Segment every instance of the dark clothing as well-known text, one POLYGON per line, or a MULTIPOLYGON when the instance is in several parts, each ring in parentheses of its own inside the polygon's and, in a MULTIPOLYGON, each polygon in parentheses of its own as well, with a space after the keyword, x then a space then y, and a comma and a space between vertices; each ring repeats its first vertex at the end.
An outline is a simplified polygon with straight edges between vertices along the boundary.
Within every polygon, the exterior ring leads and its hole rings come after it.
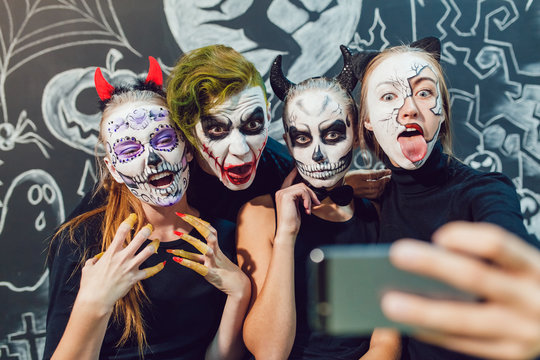
POLYGON ((312 250, 323 245, 363 243, 376 243, 378 235, 378 216, 373 206, 369 201, 362 199, 355 199, 355 212, 352 218, 344 222, 333 222, 325 220, 313 215, 307 215, 301 211, 301 227, 296 239, 295 248, 295 291, 297 318, 296 333, 295 341, 289 359, 359 359, 369 348, 370 338, 342 338, 326 336, 311 330, 308 323, 308 286, 309 282, 307 268, 307 258, 312 250))
MULTIPOLYGON (((185 359, 199 360, 203 358, 209 344, 213 339, 218 328, 227 296, 205 280, 201 275, 173 261, 172 254, 166 252, 167 249, 183 249, 187 251, 198 253, 196 249, 182 239, 161 243, 157 253, 151 256, 141 265, 141 269, 167 261, 163 271, 141 282, 149 299, 142 307, 142 315, 145 322, 145 329, 149 346, 145 350, 144 359, 185 359)), ((49 306, 47 320, 47 332, 44 359, 50 358, 63 334, 79 289, 81 270, 79 266, 82 252, 86 247, 92 256, 99 252, 101 215, 96 215, 83 226, 76 229, 76 239, 80 240, 79 244, 73 244, 65 235, 55 240, 49 278, 49 306)), ((120 350, 114 346, 120 338, 123 330, 123 324, 118 324, 111 319, 101 348, 100 359, 128 359, 139 358, 138 347, 135 340, 129 340, 120 350)), ((207 216, 203 214, 203 218, 211 223, 218 232, 219 245, 224 254, 235 261, 235 225, 228 221, 207 216)), ((190 235, 203 239, 194 228, 190 235)), ((141 249, 150 243, 148 239, 141 249)))
MULTIPOLYGON (((429 242, 434 232, 444 224, 457 220, 494 223, 530 242, 535 242, 524 227, 519 201, 513 184, 505 175, 498 173, 483 173, 475 170, 443 153, 441 144, 437 143, 425 164, 417 170, 406 170, 394 167, 386 158, 385 163, 392 171, 392 179, 388 184, 381 199, 380 242, 391 243, 402 238, 412 238, 429 242)), ((469 357, 428 345, 410 338, 406 350, 404 345, 404 357, 412 359, 464 359, 469 357)))
MULTIPOLYGON (((239 209, 246 203, 256 197, 267 194, 273 195, 281 186, 284 179, 293 168, 293 163, 286 147, 269 137, 267 143, 259 161, 255 177, 250 187, 244 190, 233 191, 224 186, 217 177, 202 170, 195 159, 190 164, 190 177, 187 192, 188 203, 202 213, 235 222, 239 209)), ((86 194, 69 218, 74 217, 103 205, 106 201, 106 192, 102 190, 95 195, 93 191, 86 194)))
POLYGON ((242 190, 234 191, 225 187, 215 175, 204 172, 199 166, 196 161, 192 161, 191 166, 191 174, 190 183, 187 191, 189 204, 199 210, 205 213, 235 222, 240 207, 252 199, 261 195, 268 194, 273 195, 281 186, 284 179, 292 169, 292 160, 286 148, 275 140, 268 137, 268 141, 259 161, 255 178, 249 188, 242 190))

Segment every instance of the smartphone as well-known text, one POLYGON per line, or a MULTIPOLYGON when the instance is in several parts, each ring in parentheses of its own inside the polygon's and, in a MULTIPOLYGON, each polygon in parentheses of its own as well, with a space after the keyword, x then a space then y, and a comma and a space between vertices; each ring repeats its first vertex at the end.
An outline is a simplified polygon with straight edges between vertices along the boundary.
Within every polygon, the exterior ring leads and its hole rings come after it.
POLYGON ((310 258, 307 262, 308 270, 308 312, 311 326, 316 330, 335 336, 349 336, 368 335, 377 327, 390 327, 398 329, 404 334, 413 330, 410 326, 390 321, 382 312, 380 305, 382 295, 390 289, 425 296, 431 298, 464 301, 477 301, 474 295, 464 292, 440 281, 401 270, 391 264, 389 258, 389 244, 378 244, 376 245, 330 245, 314 249, 310 254, 310 258))

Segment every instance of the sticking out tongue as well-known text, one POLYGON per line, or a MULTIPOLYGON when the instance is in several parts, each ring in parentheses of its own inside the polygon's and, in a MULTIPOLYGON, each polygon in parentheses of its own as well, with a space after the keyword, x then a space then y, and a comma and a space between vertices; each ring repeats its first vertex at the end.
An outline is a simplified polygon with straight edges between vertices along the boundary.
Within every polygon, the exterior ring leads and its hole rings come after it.
POLYGON ((400 144, 403 155, 410 161, 414 163, 423 159, 427 152, 427 144, 425 140, 423 135, 422 130, 418 125, 414 124, 409 124, 405 126, 409 129, 415 129, 415 131, 406 131, 402 133, 398 136, 398 140, 400 144))

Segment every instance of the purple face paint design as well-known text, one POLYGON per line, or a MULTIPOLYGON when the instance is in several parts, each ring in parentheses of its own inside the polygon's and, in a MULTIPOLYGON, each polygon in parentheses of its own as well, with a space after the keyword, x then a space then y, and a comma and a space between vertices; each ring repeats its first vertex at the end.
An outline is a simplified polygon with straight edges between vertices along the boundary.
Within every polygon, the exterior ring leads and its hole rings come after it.
POLYGON ((188 153, 185 144, 169 120, 167 110, 160 106, 141 102, 120 105, 106 116, 115 119, 107 123, 108 136, 106 136, 108 157, 106 162, 111 173, 118 182, 125 183, 133 194, 143 201, 152 205, 161 206, 169 206, 178 202, 182 197, 187 187, 189 178, 188 153))

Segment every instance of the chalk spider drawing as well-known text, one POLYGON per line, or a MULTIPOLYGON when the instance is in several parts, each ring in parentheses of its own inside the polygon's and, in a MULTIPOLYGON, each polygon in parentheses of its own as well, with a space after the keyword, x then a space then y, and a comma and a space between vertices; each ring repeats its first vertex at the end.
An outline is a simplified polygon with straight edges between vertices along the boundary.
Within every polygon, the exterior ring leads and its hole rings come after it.
POLYGON ((23 110, 20 114, 16 125, 9 123, 0 123, 0 150, 5 151, 9 151, 13 149, 16 144, 25 144, 32 143, 36 144, 46 158, 50 158, 46 148, 52 148, 52 145, 39 135, 37 133, 37 128, 35 124, 31 119, 27 118, 27 113, 23 110))

